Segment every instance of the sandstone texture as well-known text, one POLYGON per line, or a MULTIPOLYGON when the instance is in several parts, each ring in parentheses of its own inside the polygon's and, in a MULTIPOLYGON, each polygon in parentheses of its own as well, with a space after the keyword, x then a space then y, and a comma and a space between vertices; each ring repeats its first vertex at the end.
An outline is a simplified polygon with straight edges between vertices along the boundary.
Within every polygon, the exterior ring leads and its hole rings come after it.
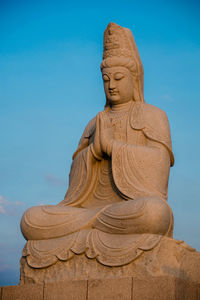
POLYGON ((10 286, 1 288, 2 292, 0 295, 0 300, 25 300, 29 299, 42 300, 86 300, 162 300, 200 300, 200 284, 199 284, 171 276, 153 277, 148 276, 148 278, 143 278, 143 279, 132 277, 105 279, 99 279, 64 281, 40 285, 36 284, 28 284, 20 286, 10 286))
POLYGON ((85 254, 76 255, 71 259, 65 262, 63 261, 58 261, 54 264, 46 268, 42 268, 38 269, 30 267, 27 263, 26 259, 22 257, 21 264, 21 284, 34 283, 52 283, 67 280, 72 280, 76 279, 80 280, 91 279, 104 279, 126 277, 134 277, 138 279, 157 277, 170 276, 193 282, 200 283, 200 253, 186 244, 182 241, 178 241, 167 237, 163 237, 159 244, 152 250, 144 251, 142 255, 129 264, 117 267, 108 267, 98 262, 96 258, 89 259, 85 254))

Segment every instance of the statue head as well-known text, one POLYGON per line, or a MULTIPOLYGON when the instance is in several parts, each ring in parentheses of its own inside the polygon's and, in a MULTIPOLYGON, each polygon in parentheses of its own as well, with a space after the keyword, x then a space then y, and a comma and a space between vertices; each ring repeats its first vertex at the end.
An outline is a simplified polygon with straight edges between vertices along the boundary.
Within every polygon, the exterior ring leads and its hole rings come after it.
POLYGON ((110 105, 110 101, 113 101, 113 103, 117 103, 119 100, 115 91, 114 84, 117 84, 116 90, 119 88, 123 98, 123 102, 127 102, 128 98, 134 101, 139 101, 144 102, 143 89, 143 67, 140 58, 132 33, 129 29, 122 27, 114 23, 110 23, 107 27, 104 33, 104 45, 103 60, 101 64, 101 69, 104 82, 104 87, 107 99, 106 106, 110 105), (123 77, 125 80, 120 81, 123 77), (113 89, 112 86, 112 82, 113 80, 113 89), (108 96, 108 90, 109 92, 109 99, 108 96))

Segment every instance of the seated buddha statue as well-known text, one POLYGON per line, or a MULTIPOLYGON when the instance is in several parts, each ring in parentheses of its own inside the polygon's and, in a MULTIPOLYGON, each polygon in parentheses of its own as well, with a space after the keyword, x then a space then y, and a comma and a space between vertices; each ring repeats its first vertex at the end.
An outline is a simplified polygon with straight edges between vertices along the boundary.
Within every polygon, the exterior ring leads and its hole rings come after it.
POLYGON ((106 99, 105 108, 90 121, 84 130, 77 149, 74 154, 69 179, 69 187, 63 201, 56 205, 47 205, 32 207, 25 212, 21 221, 21 228, 24 238, 28 241, 23 254, 27 259, 29 266, 40 268, 48 266, 55 263, 56 259, 66 260, 77 254, 85 253, 88 258, 97 258, 99 262, 110 266, 127 264, 142 251, 153 248, 163 236, 171 237, 173 230, 173 213, 167 201, 169 170, 174 163, 172 150, 170 132, 167 116, 162 110, 152 105, 145 103, 143 93, 143 68, 137 48, 131 31, 111 22, 105 30, 103 60, 101 64, 101 69, 106 99))

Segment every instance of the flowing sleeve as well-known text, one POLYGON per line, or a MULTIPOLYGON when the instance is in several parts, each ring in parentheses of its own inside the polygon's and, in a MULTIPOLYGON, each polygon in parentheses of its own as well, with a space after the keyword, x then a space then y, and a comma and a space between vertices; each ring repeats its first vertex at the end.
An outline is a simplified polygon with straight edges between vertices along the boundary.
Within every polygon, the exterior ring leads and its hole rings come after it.
POLYGON ((83 133, 79 142, 78 147, 77 149, 73 155, 72 159, 74 160, 77 154, 80 152, 89 145, 89 141, 91 136, 94 134, 95 130, 96 121, 96 117, 94 117, 88 124, 85 129, 83 133))
POLYGON ((78 147, 73 156, 73 160, 69 176, 69 187, 66 193, 64 200, 59 204, 62 205, 79 206, 87 199, 91 192, 96 181, 98 162, 95 160, 91 150, 91 146, 89 145, 89 141, 95 130, 95 122, 96 118, 93 118, 88 124, 84 131, 79 143, 78 147))
POLYGON ((130 116, 129 132, 129 136, 133 130, 137 131, 141 131, 144 136, 146 141, 145 145, 137 145, 137 143, 124 143, 115 141, 113 144, 112 153, 112 168, 113 178, 116 186, 125 199, 132 199, 143 196, 158 196, 164 199, 167 199, 168 193, 168 182, 170 165, 172 166, 174 162, 171 143, 170 131, 167 117, 163 111, 153 106, 145 104, 136 104, 130 116))
POLYGON ((112 155, 112 167, 113 177, 115 184, 122 195, 127 199, 134 199, 138 197, 147 196, 158 196, 162 198, 167 199, 167 192, 170 162, 169 156, 167 150, 163 146, 159 147, 147 146, 141 146, 125 144, 117 142, 114 142, 113 146, 112 155))

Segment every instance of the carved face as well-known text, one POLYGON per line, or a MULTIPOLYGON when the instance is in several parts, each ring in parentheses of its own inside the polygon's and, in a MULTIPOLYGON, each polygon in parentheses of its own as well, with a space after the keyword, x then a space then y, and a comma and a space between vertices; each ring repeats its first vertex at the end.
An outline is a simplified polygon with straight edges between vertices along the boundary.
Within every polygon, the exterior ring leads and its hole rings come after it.
POLYGON ((104 88, 107 100, 112 105, 114 105, 126 103, 133 99, 133 78, 130 72, 127 68, 120 66, 119 67, 115 67, 103 68, 102 73, 102 75, 104 83, 104 88))

